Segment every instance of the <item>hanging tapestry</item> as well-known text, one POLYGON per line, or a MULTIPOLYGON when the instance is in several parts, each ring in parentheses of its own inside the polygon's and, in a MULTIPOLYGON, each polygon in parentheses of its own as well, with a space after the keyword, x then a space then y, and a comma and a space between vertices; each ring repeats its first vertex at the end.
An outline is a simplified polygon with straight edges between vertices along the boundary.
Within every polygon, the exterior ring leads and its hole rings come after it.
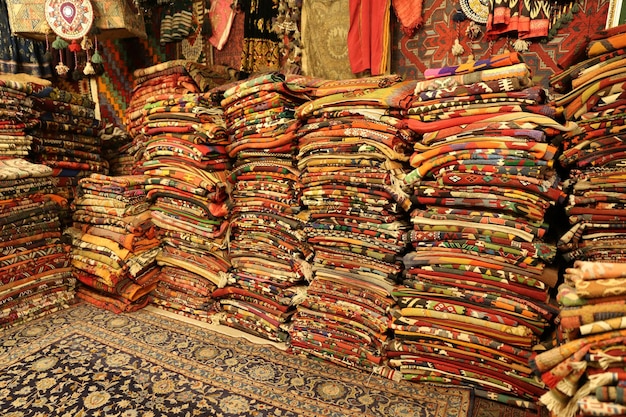
POLYGON ((279 40, 277 34, 271 31, 272 19, 277 17, 278 11, 274 4, 273 0, 243 0, 241 4, 242 9, 245 14, 243 47, 242 54, 242 70, 248 72, 254 72, 276 70, 280 68, 279 51, 279 40))
POLYGON ((210 19, 212 31, 212 34, 208 41, 218 50, 222 50, 228 39, 235 16, 236 12, 236 3, 231 0, 213 0, 211 3, 211 7, 208 15, 210 19))
POLYGON ((393 9, 401 27, 402 32, 411 37, 415 32, 423 23, 422 10, 422 1, 408 0, 392 0, 393 9))
POLYGON ((349 0, 304 0, 302 7, 302 43, 307 46, 303 49, 303 71, 305 75, 327 79, 333 79, 337 80, 355 77, 350 68, 347 46, 347 37, 350 23, 349 16, 349 0))
MULTIPOLYGON (((50 62, 44 58, 45 52, 45 45, 41 43, 13 36, 5 36, 0 37, 0 72, 9 73, 24 73, 45 78, 52 76, 52 68, 50 62)), ((0 0, 0 31, 4 34, 12 33, 9 21, 9 17, 6 0, 0 0)))
POLYGON ((348 54, 352 72, 356 74, 368 72, 374 76, 384 74, 389 71, 389 51, 391 46, 390 31, 390 1, 362 0, 349 0, 350 14, 350 28, 348 32, 348 54))
MULTIPOLYGON (((460 41, 466 51, 463 56, 457 57, 451 51, 458 33, 452 18, 458 8, 458 4, 443 0, 424 0, 423 10, 424 24, 411 38, 402 32, 398 25, 394 25, 394 49, 392 53, 392 71, 401 75, 406 79, 421 79, 427 68, 438 68, 458 65, 466 61, 467 55, 473 54, 476 60, 512 50, 509 39, 505 37, 496 39, 491 46, 482 32, 474 41, 464 34, 472 21, 468 19, 460 23, 461 35, 460 41)), ((557 63, 559 59, 575 49, 581 41, 604 28, 609 4, 609 0, 581 0, 577 14, 573 12, 571 22, 557 31, 554 37, 546 42, 532 41, 528 50, 523 52, 524 60, 532 70, 533 79, 547 88, 549 78, 554 72, 559 70, 557 63)), ((483 33, 485 28, 481 26, 483 33)))
POLYGON ((486 34, 489 39, 496 38, 501 35, 506 34, 516 34, 519 39, 527 39, 543 37, 547 37, 550 26, 551 5, 549 0, 491 0, 490 12, 486 24, 486 34))

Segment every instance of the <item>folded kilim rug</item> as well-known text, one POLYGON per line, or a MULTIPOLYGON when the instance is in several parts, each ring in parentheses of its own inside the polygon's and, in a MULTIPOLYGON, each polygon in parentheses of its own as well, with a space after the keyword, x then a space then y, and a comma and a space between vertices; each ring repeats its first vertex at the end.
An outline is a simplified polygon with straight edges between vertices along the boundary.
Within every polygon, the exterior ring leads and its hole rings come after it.
POLYGON ((286 353, 271 345, 259 345, 165 316, 146 309, 134 313, 117 315, 85 304, 79 304, 58 314, 0 333, 0 408, 3 416, 136 416, 140 417, 199 416, 305 416, 465 417, 469 415, 472 401, 470 391, 461 388, 397 382, 373 375, 286 353))

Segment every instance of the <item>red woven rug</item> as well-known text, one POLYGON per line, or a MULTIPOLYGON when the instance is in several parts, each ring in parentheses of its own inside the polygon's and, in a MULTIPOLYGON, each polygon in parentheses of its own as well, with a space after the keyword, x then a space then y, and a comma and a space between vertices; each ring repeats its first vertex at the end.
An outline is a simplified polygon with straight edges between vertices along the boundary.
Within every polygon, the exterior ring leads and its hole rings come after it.
MULTIPOLYGON (((469 20, 460 23, 458 28, 452 18, 456 10, 461 8, 458 3, 441 0, 423 0, 423 26, 411 37, 402 32, 398 23, 394 24, 394 49, 392 53, 392 71, 401 75, 406 79, 422 79, 425 69, 458 64, 457 59, 452 53, 452 47, 457 36, 457 29, 461 31, 460 41, 466 52, 463 56, 463 62, 471 51, 477 59, 504 51, 507 46, 507 41, 504 37, 493 44, 490 52, 489 43, 481 39, 471 43, 465 35, 465 30, 469 24, 469 20)), ((562 56, 573 49, 584 37, 604 28, 608 10, 609 0, 580 0, 580 12, 573 14, 572 21, 560 29, 555 37, 547 43, 533 41, 528 52, 523 53, 524 58, 531 68, 536 79, 546 86, 548 77, 558 70, 556 61, 562 56)))

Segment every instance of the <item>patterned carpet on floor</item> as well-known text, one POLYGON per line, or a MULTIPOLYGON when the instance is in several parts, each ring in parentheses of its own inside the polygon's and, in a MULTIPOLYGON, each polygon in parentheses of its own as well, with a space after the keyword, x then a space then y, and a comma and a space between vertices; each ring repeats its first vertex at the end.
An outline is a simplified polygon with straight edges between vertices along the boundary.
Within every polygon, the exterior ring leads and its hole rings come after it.
POLYGON ((465 389, 398 382, 323 362, 289 354, 273 346, 254 343, 160 314, 148 309, 131 314, 118 315, 83 304, 79 305, 20 327, 0 332, 0 407, 4 417, 75 416, 105 417, 236 416, 308 416, 463 417, 471 415, 471 393, 465 389))

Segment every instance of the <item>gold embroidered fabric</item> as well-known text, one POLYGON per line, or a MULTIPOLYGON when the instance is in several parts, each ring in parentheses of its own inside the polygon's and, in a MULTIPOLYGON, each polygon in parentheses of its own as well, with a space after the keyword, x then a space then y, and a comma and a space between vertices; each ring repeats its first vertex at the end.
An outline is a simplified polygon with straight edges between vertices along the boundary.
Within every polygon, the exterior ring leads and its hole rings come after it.
POLYGON ((303 73, 310 76, 335 80, 353 78, 348 55, 347 38, 350 24, 348 0, 303 0, 302 11, 302 26, 303 52, 302 63, 303 73))

